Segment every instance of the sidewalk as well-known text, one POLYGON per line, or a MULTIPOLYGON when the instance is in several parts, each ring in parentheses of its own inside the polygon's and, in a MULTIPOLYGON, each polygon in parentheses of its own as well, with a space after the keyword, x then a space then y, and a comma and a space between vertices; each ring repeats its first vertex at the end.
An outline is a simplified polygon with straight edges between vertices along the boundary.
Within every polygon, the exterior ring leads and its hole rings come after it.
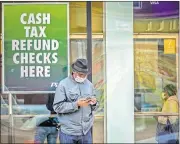
POLYGON ((157 140, 156 142, 155 137, 154 137, 147 139, 134 142, 136 143, 157 143, 157 140))

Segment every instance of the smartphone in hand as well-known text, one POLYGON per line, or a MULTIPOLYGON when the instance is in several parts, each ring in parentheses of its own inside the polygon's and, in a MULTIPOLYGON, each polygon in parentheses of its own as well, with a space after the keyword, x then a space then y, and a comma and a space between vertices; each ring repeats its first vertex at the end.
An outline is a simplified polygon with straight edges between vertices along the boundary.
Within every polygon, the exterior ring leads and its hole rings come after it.
POLYGON ((88 97, 85 99, 89 102, 92 100, 90 99, 92 98, 88 97))

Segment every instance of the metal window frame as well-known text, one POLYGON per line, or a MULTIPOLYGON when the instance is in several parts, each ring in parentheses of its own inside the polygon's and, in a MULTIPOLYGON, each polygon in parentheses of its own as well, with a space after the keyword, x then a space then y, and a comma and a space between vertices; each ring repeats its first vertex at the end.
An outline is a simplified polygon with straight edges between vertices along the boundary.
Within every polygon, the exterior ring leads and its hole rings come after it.
POLYGON ((91 83, 92 81, 92 5, 91 1, 87 1, 86 4, 86 9, 87 15, 86 19, 87 19, 86 23, 87 33, 87 57, 89 70, 90 74, 88 75, 88 79, 91 83))

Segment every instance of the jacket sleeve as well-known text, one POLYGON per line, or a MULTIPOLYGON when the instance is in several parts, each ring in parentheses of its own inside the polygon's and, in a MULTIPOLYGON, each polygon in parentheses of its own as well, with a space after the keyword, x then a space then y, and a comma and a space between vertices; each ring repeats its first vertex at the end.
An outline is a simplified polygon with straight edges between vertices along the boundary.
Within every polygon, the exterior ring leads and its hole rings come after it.
MULTIPOLYGON (((99 102, 98 99, 96 103, 97 104, 91 105, 91 107, 92 111, 96 111, 99 107, 99 102)), ((97 100, 96 94, 96 88, 95 90, 94 86, 92 86, 93 94, 93 98, 94 96, 97 100)))
POLYGON ((77 101, 75 102, 67 102, 67 99, 64 87, 62 83, 60 82, 56 90, 54 99, 53 106, 55 112, 60 114, 60 113, 64 114, 62 113, 71 113, 77 111, 78 109, 77 101))

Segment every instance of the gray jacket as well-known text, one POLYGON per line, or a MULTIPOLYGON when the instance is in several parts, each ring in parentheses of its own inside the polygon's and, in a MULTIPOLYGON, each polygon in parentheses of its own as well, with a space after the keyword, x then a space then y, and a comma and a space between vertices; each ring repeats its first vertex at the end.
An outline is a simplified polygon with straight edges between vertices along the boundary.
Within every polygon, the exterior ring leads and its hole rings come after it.
POLYGON ((60 82, 56 90, 55 96, 54 99, 53 107, 55 111, 58 115, 58 118, 61 125, 61 131, 66 134, 71 135, 84 135, 90 130, 93 125, 94 120, 94 116, 93 111, 95 111, 98 107, 98 101, 96 105, 90 105, 87 107, 81 107, 81 108, 77 106, 77 100, 80 98, 84 98, 89 97, 96 96, 95 91, 95 90, 92 83, 88 80, 86 80, 82 83, 77 83, 72 77, 71 75, 60 82))

